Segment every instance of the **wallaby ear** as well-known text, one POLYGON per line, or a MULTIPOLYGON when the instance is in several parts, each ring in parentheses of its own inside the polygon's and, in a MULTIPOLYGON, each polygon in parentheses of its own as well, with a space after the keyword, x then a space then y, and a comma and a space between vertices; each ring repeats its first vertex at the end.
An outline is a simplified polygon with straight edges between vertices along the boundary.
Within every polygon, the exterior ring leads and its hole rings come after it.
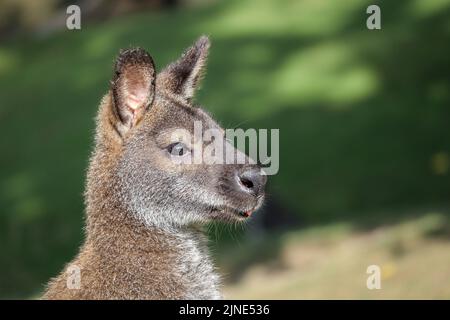
POLYGON ((207 36, 202 36, 195 42, 193 46, 186 50, 180 58, 166 67, 157 77, 157 86, 172 93, 179 95, 188 102, 193 98, 196 89, 203 75, 210 45, 210 42, 207 36))
POLYGON ((140 48, 135 48, 121 51, 116 61, 114 71, 114 76, 111 84, 111 88, 113 96, 113 107, 117 122, 115 127, 122 136, 142 119, 152 102, 155 94, 155 68, 153 60, 149 54, 144 50, 140 48))

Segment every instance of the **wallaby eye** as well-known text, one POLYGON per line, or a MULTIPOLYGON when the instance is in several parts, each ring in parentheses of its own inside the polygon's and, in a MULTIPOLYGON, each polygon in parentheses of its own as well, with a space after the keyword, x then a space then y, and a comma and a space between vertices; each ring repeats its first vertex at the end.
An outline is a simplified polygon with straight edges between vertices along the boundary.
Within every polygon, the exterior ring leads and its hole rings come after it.
POLYGON ((167 150, 171 155, 178 156, 182 156, 185 154, 189 152, 189 150, 186 145, 180 142, 176 142, 178 143, 174 143, 170 144, 167 148, 167 150))

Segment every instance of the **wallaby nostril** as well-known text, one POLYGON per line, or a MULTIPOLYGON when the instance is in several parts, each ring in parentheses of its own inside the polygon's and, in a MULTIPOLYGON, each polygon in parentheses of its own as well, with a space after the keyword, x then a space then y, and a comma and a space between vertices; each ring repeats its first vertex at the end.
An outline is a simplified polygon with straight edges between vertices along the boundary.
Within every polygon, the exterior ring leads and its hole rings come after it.
POLYGON ((244 177, 240 177, 240 181, 244 187, 245 186, 248 189, 253 189, 254 185, 254 183, 250 180, 244 177))
POLYGON ((263 192, 264 187, 265 183, 265 177, 261 175, 259 167, 251 167, 249 168, 245 168, 245 171, 236 174, 236 179, 241 191, 251 194, 256 196, 263 192))

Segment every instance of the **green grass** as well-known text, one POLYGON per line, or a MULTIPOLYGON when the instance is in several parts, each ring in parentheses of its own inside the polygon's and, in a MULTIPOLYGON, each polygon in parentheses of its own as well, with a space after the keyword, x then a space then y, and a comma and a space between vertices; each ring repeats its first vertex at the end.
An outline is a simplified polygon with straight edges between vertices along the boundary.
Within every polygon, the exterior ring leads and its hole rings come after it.
POLYGON ((210 34, 213 43, 208 72, 198 99, 226 127, 280 128, 280 173, 270 179, 269 193, 307 223, 335 222, 369 215, 373 212, 395 212, 420 206, 448 206, 450 190, 449 162, 450 150, 450 80, 448 76, 450 72, 450 7, 448 1, 382 2, 382 31, 368 31, 365 27, 365 9, 372 1, 285 1, 251 0, 218 2, 209 6, 156 13, 144 13, 96 24, 84 24, 82 31, 63 32, 46 39, 19 38, 0 45, 0 124, 1 128, 0 187, 0 297, 25 297, 35 292, 74 255, 82 239, 83 203, 82 197, 84 176, 91 145, 97 104, 107 89, 113 60, 120 48, 139 45, 149 50, 160 68, 178 56, 182 50, 201 34, 210 34))

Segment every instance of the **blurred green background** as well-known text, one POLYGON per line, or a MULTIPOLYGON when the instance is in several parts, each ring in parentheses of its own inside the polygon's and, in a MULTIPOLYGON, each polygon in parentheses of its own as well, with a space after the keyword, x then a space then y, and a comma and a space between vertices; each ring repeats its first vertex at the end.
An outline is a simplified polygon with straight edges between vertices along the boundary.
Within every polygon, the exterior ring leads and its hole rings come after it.
POLYGON ((211 245, 225 281, 227 298, 450 298, 450 0, 381 1, 347 0, 119 1, 81 1, 82 30, 65 30, 65 8, 76 1, 5 1, 0 2, 0 242, 0 298, 37 298, 48 278, 57 274, 75 254, 83 238, 83 187, 88 158, 93 142, 94 119, 99 101, 108 88, 113 60, 121 47, 142 46, 152 54, 159 69, 174 59, 201 34, 210 34, 212 44, 208 72, 197 98, 224 127, 280 128, 280 172, 269 179, 269 198, 265 208, 243 227, 211 227, 211 245), (382 268, 382 290, 366 289, 366 268, 374 263, 382 268), (371 31, 366 28, 366 7, 377 3, 381 8, 382 29, 371 31))

